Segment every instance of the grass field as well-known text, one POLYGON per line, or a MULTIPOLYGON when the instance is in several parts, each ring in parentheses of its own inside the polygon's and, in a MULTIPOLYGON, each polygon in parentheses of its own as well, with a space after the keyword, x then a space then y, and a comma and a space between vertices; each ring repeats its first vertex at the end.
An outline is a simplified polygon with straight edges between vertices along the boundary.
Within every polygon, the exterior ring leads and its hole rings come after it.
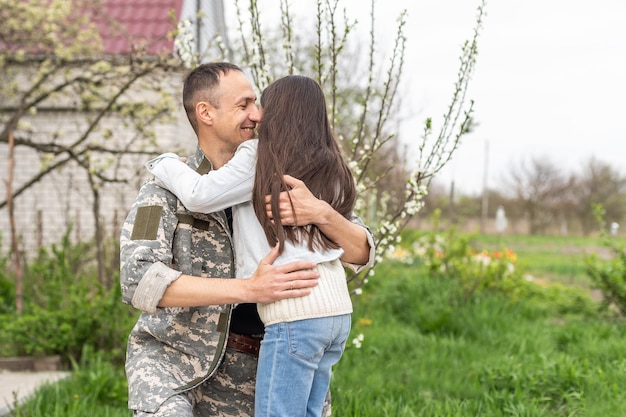
POLYGON ((387 264, 376 273, 376 281, 356 306, 354 334, 364 334, 361 348, 351 346, 337 367, 333 383, 334 405, 338 416, 537 416, 579 416, 616 417, 625 415, 626 402, 621 393, 626 387, 626 331, 622 321, 607 320, 585 309, 577 310, 574 301, 566 312, 529 301, 510 303, 497 296, 482 295, 467 303, 458 303, 453 282, 438 282, 418 275, 411 266, 387 264))
MULTIPOLYGON (((474 235, 473 244, 476 248, 495 249, 508 248, 516 253, 521 266, 525 268, 530 275, 547 281, 558 282, 568 285, 588 287, 590 283, 589 279, 585 272, 584 258, 592 252, 604 257, 608 256, 608 251, 602 244, 601 239, 596 237, 506 235, 502 236, 490 235, 474 235)), ((616 238, 621 244, 626 244, 626 238, 616 238)))
MULTIPOLYGON (((510 299, 498 294, 481 293, 468 300, 460 298, 456 281, 438 279, 428 276, 423 268, 399 262, 381 263, 360 297, 354 299, 353 331, 344 356, 335 369, 331 389, 333 397, 333 416, 346 417, 456 417, 475 416, 498 417, 620 417, 626 415, 626 328, 623 319, 598 313, 588 290, 590 282, 585 276, 583 259, 586 253, 602 249, 599 240, 578 238, 511 236, 475 236, 471 241, 476 250, 508 248, 516 253, 518 264, 538 279, 563 284, 568 291, 551 291, 538 298, 510 299)), ((121 367, 113 367, 96 355, 76 370, 74 377, 54 386, 45 388, 14 415, 34 417, 86 416, 101 417, 130 416, 125 404, 125 386, 121 367)))

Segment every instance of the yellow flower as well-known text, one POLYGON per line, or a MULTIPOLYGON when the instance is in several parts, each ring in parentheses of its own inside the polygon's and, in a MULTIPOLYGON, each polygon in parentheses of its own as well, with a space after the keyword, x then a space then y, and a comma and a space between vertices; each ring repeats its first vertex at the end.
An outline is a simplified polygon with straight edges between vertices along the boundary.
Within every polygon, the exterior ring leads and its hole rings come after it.
POLYGON ((372 324, 372 320, 367 318, 359 318, 357 322, 357 326, 358 325, 368 326, 372 324))

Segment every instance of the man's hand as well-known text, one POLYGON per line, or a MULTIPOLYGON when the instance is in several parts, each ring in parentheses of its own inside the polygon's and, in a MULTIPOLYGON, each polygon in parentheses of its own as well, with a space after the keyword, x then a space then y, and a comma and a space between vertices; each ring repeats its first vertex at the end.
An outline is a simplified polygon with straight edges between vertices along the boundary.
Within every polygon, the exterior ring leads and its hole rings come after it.
POLYGON ((276 245, 268 255, 261 260, 257 269, 253 275, 249 280, 245 280, 248 288, 249 294, 248 298, 262 303, 266 303, 288 298, 294 298, 307 295, 311 292, 311 288, 318 285, 319 273, 313 270, 315 263, 307 261, 298 261, 274 267, 273 263, 278 256, 278 245, 276 245))
MULTIPOLYGON (((326 201, 316 198, 302 181, 286 174, 283 178, 286 184, 291 187, 290 191, 281 193, 279 197, 279 210, 281 222, 285 226, 302 226, 310 224, 316 225, 325 236, 337 244, 344 250, 343 261, 357 265, 364 265, 373 257, 365 229, 345 218, 331 207, 326 201)), ((266 196, 266 212, 269 218, 272 219, 270 196, 266 196)))
MULTIPOLYGON (((315 224, 322 227, 327 221, 327 216, 330 211, 334 211, 328 203, 315 197, 301 180, 300 180, 285 174, 283 178, 285 182, 292 190, 280 193, 279 200, 279 212, 281 221, 284 226, 302 226, 310 224, 315 224)), ((271 204, 271 196, 265 196, 267 217, 273 219, 271 204)))

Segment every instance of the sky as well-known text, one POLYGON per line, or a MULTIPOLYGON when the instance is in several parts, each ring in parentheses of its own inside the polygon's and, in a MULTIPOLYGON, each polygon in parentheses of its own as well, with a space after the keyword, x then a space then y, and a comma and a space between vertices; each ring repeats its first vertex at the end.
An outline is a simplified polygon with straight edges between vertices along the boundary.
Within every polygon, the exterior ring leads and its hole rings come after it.
MULTIPOLYGON (((478 41, 479 53, 467 96, 474 101, 475 130, 464 138, 452 160, 434 179, 447 187, 454 182, 455 189, 463 193, 478 194, 485 187, 502 190, 511 171, 534 158, 545 158, 568 174, 580 172, 591 157, 607 163, 626 176, 626 0, 501 0, 486 2, 486 14, 478 41)), ((412 142, 421 134, 425 117, 431 117, 436 127, 447 109, 453 90, 462 44, 472 36, 479 0, 375 0, 377 44, 383 52, 393 39, 398 15, 406 8, 408 15, 405 31, 407 42, 403 80, 407 97, 403 99, 403 116, 406 120, 401 130, 401 136, 408 144, 411 158, 412 142)), ((348 16, 359 20, 358 28, 366 36, 370 23, 370 0, 340 0, 339 4, 347 10, 348 16)), ((311 0, 291 0, 291 11, 296 15, 315 14, 315 2, 311 0)), ((261 17, 276 11, 279 0, 260 0, 261 17)), ((232 9, 227 5, 227 21, 232 18, 232 9)))

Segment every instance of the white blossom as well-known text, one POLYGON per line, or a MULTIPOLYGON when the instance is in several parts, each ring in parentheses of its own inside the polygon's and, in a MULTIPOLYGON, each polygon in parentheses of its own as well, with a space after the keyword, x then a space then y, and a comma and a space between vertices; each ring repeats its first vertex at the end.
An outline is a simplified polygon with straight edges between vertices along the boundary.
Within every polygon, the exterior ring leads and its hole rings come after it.
POLYGON ((352 340, 352 344, 357 348, 360 348, 364 339, 364 335, 362 333, 360 334, 352 340))

